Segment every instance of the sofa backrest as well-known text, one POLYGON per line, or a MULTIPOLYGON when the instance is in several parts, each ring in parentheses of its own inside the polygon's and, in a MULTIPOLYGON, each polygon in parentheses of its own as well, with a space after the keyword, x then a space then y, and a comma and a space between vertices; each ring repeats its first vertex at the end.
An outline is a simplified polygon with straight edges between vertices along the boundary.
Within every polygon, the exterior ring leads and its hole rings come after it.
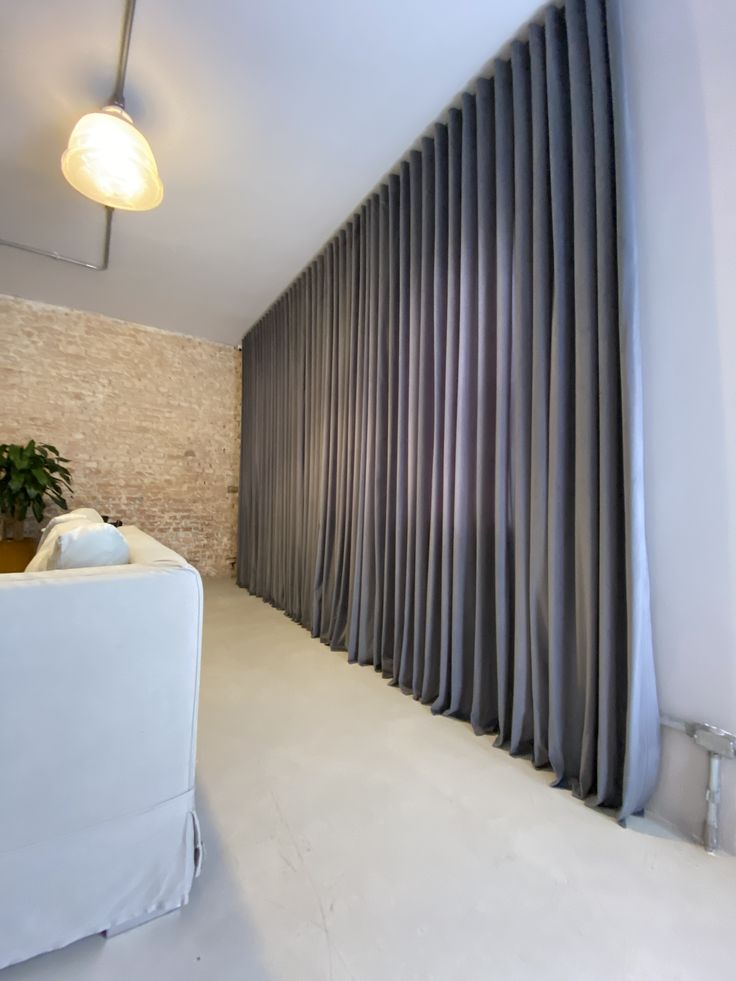
POLYGON ((127 540, 130 551, 130 563, 142 565, 163 565, 186 566, 187 562, 183 557, 171 549, 163 545, 155 539, 135 526, 121 526, 119 530, 127 540))

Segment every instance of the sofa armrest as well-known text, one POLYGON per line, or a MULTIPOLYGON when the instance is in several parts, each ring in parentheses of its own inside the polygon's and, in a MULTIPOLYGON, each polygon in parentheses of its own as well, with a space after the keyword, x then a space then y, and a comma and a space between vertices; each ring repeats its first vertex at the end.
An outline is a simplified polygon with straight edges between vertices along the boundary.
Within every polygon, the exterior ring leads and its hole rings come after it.
POLYGON ((193 787, 202 621, 202 586, 198 572, 185 564, 153 566, 135 565, 0 576, 0 785, 3 789, 3 804, 0 808, 0 849, 12 849, 127 814, 142 812, 193 787))

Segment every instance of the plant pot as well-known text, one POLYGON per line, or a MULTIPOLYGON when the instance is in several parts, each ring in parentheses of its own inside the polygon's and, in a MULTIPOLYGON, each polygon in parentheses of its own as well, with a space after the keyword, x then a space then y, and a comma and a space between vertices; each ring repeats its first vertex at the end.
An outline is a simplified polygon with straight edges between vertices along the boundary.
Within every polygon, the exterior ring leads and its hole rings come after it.
POLYGON ((2 539, 20 541, 24 539, 25 535, 25 524, 24 520, 14 518, 7 515, 3 515, 1 520, 2 528, 2 539))

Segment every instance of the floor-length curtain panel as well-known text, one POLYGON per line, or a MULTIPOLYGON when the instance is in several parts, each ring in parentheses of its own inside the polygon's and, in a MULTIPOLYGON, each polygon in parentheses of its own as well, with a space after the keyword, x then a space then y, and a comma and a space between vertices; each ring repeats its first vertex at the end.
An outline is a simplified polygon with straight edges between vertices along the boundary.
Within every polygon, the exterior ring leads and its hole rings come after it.
POLYGON ((652 790, 658 766, 658 719, 651 641, 642 480, 641 390, 625 74, 622 70, 619 0, 571 0, 550 7, 448 114, 405 159, 244 338, 242 463, 238 583, 286 612, 352 661, 369 665, 436 712, 470 720, 477 733, 495 733, 498 744, 553 770, 555 781, 626 816, 642 808, 652 790))

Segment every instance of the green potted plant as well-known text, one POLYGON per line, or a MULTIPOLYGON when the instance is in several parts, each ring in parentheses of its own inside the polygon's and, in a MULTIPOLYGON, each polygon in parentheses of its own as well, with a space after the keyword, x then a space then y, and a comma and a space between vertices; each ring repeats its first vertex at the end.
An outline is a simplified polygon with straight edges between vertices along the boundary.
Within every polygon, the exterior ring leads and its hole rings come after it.
POLYGON ((68 462, 53 445, 37 443, 31 439, 25 446, 14 444, 0 444, 0 515, 3 519, 4 537, 23 538, 23 522, 30 511, 40 524, 47 506, 51 502, 63 510, 68 509, 65 494, 71 491, 71 474, 64 464, 68 462))

